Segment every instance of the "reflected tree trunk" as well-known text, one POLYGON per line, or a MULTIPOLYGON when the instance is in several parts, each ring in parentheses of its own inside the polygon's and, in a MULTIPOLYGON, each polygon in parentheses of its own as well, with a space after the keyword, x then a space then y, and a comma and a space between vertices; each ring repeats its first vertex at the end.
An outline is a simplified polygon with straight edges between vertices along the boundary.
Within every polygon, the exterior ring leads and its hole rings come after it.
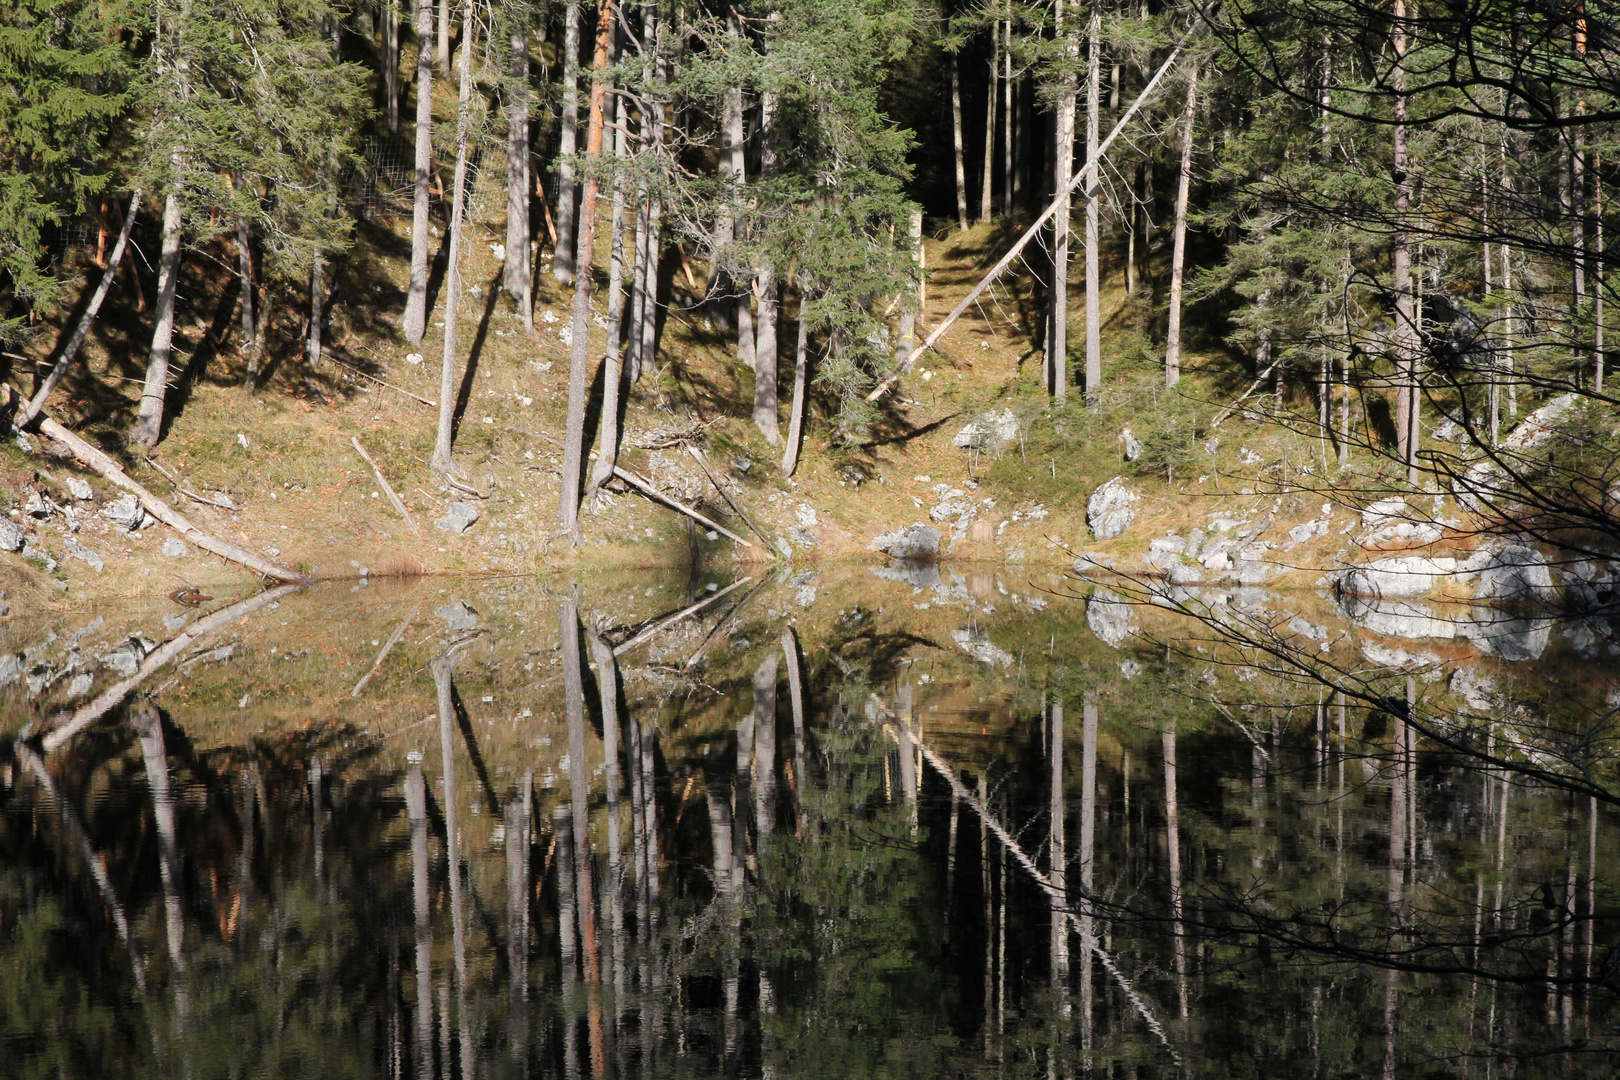
POLYGON ((612 977, 617 996, 626 992, 623 905, 623 875, 621 820, 621 773, 619 755, 619 673, 612 647, 594 631, 589 631, 589 645, 595 665, 602 715, 608 839, 608 876, 604 886, 604 900, 608 909, 608 922, 611 939, 612 977))
POLYGON ((1093 894, 1095 875, 1094 861, 1096 825, 1096 772, 1099 720, 1097 696, 1094 691, 1087 694, 1082 705, 1082 741, 1080 847, 1078 854, 1080 877, 1080 912, 1078 919, 1082 950, 1080 978, 1083 1065, 1088 1071, 1092 1065, 1094 1006, 1092 975, 1095 936, 1090 898, 1093 894))
MULTIPOLYGON (((436 689, 444 789, 443 812, 446 834, 446 851, 457 1005, 456 1028, 464 1077, 472 1077, 471 1062, 472 1049, 467 1016, 467 981, 466 922, 463 898, 463 870, 460 845, 459 796, 454 760, 455 731, 453 670, 460 648, 454 647, 437 657, 430 666, 436 689)), ((447 1072, 450 1064, 447 1059, 444 1065, 447 1072)))
POLYGON ((504 821, 507 886, 508 1037, 512 1061, 523 1075, 528 1072, 527 1019, 530 914, 529 905, 531 873, 530 868, 533 770, 529 770, 524 777, 518 797, 508 801, 504 809, 504 821))
MULTIPOLYGON (((1056 694, 1049 693, 1046 715, 1049 768, 1049 878, 1052 888, 1049 905, 1050 929, 1050 967, 1052 990, 1057 1000, 1057 1014, 1061 1034, 1054 1041, 1054 1067, 1066 1071, 1066 1062, 1062 1061, 1071 1011, 1070 988, 1069 926, 1066 900, 1059 899, 1067 890, 1067 855, 1065 831, 1067 808, 1064 790, 1064 708, 1056 694)), ((951 831, 954 842, 956 803, 953 790, 951 831)), ((954 865, 954 850, 948 860, 954 865)))
POLYGON ((1172 720, 1163 735, 1164 772, 1167 848, 1174 955, 1178 995, 1179 1015, 1184 1021, 1189 1017, 1185 932, 1183 916, 1179 834, 1179 806, 1177 788, 1176 729, 1172 720))
POLYGON ((433 1039, 434 1023, 431 982, 432 968, 432 949, 429 881, 428 827, 425 778, 419 768, 413 768, 406 778, 405 795, 411 838, 415 924, 416 998, 416 1075, 419 1080, 433 1080, 433 1039))
POLYGON ((773 830, 775 814, 776 716, 778 656, 772 651, 756 671, 754 678, 754 726, 755 730, 754 779, 754 822, 756 834, 756 854, 762 849, 773 830))
POLYGON ((801 671, 801 662, 797 638, 792 626, 782 631, 781 644, 786 662, 795 742, 791 793, 793 801, 796 835, 802 840, 802 789, 806 782, 805 769, 805 745, 804 700, 801 671))

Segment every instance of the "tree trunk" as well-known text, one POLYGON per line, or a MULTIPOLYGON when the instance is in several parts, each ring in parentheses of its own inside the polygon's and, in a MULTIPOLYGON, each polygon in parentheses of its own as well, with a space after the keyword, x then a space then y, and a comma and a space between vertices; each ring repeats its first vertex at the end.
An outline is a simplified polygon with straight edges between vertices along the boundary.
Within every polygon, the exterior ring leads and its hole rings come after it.
POLYGON ((312 371, 320 360, 322 353, 322 331, 324 291, 323 282, 323 259, 317 249, 311 266, 309 282, 309 326, 306 342, 306 363, 312 371))
POLYGON ((1174 214, 1166 353, 1166 386, 1176 386, 1180 378, 1181 325, 1185 259, 1185 247, 1198 72, 1196 67, 1190 72, 1181 135, 1181 154, 1174 214))
MULTIPOLYGON (((728 204, 715 247, 710 294, 720 300, 721 323, 728 323, 734 312, 738 360, 751 369, 755 367, 755 339, 751 301, 750 275, 739 272, 734 274, 722 269, 722 251, 731 243, 746 242, 749 229, 746 215, 745 192, 747 182, 744 98, 741 86, 733 86, 726 91, 723 122, 724 153, 729 161, 721 174, 729 179, 728 204)), ((734 13, 728 35, 737 49, 745 48, 739 19, 734 13)))
MULTIPOLYGON (((640 339, 630 377, 632 382, 639 381, 645 365, 655 365, 656 357, 661 250, 662 198, 654 192, 647 210, 646 268, 644 275, 644 293, 638 325, 640 339)), ((667 75, 667 60, 655 47, 653 94, 650 111, 650 132, 646 133, 653 162, 661 161, 663 146, 665 108, 661 94, 667 75)), ((656 43, 664 27, 664 21, 656 17, 657 5, 650 5, 648 10, 646 41, 656 43)))
POLYGON ((432 168, 432 91, 433 69, 431 46, 433 38, 433 0, 417 0, 415 27, 419 49, 416 79, 416 111, 411 266, 403 328, 408 342, 414 345, 421 342, 425 334, 427 319, 427 288, 429 269, 430 220, 429 215, 430 175, 432 168))
POLYGON ((1086 204, 1085 270, 1086 282, 1085 395, 1087 406, 1094 408, 1099 404, 1101 379, 1099 244, 1101 240, 1099 226, 1098 165, 1100 94, 1100 15, 1094 9, 1088 27, 1088 89, 1086 129, 1086 162, 1083 182, 1086 204))
POLYGON ((1601 154, 1595 154, 1592 168, 1594 207, 1594 241, 1593 245, 1594 275, 1593 289, 1595 301, 1594 320, 1594 387, 1596 393, 1602 394, 1604 390, 1605 344, 1604 234, 1602 164, 1601 154))
POLYGON ((1415 313, 1413 305, 1409 224, 1411 189, 1409 178, 1406 77, 1403 65, 1407 48, 1405 0, 1394 0, 1392 35, 1394 59, 1394 112, 1392 174, 1395 185, 1395 224, 1392 285, 1395 296, 1396 388, 1397 396, 1397 454, 1407 470, 1408 482, 1415 485, 1417 481, 1416 435, 1417 427, 1417 402, 1415 372, 1415 313))
MULTIPOLYGON (((131 195, 129 209, 107 262, 101 279, 75 329, 47 377, 16 421, 17 428, 27 428, 40 412, 49 396, 60 382, 80 349, 111 286, 127 246, 127 241, 138 211, 143 192, 140 188, 131 195)), ((244 296, 248 311, 247 322, 251 325, 251 295, 244 283, 244 296)))
POLYGON ((557 161, 557 236, 552 269, 554 278, 563 285, 573 284, 575 268, 577 207, 575 172, 572 160, 577 151, 579 100, 580 0, 569 0, 565 8, 560 142, 557 161))
POLYGON ((988 222, 992 217, 994 154, 998 89, 999 37, 999 21, 991 20, 992 41, 988 68, 985 131, 979 214, 979 222, 988 222))
MULTIPOLYGON (((901 369, 908 368, 917 346, 916 333, 918 314, 922 306, 922 278, 919 270, 918 293, 914 303, 911 297, 902 297, 896 358, 901 369)), ((922 210, 918 208, 911 211, 908 224, 908 235, 911 241, 916 260, 920 268, 923 260, 922 227, 923 223, 922 210)))
MULTIPOLYGON (((136 421, 127 435, 130 444, 150 447, 155 446, 161 439, 163 417, 174 325, 175 296, 180 259, 182 212, 178 194, 171 193, 166 196, 163 220, 156 311, 156 324, 149 353, 146 375, 136 421)), ((177 153, 171 161, 178 173, 182 165, 177 153)))
POLYGON ((451 0, 439 0, 439 11, 437 45, 437 65, 440 76, 448 78, 450 74, 451 47, 449 34, 451 0))
POLYGON ((1012 22, 1010 18, 1003 21, 1002 126, 1003 189, 1002 194, 1003 216, 1010 219, 1013 211, 1015 186, 1014 177, 1014 91, 1011 48, 1012 22))
MULTIPOLYGON (((598 180, 590 175, 584 186, 578 237, 571 333, 571 356, 562 484, 559 493, 559 521, 575 547, 581 542, 578 513, 584 457, 585 416, 589 386, 590 349, 589 344, 589 306, 598 180)), ((589 105, 586 156, 588 164, 601 158, 604 123, 605 84, 593 78, 589 105)), ((600 0, 593 71, 606 71, 613 28, 613 0, 600 0)))
MULTIPOLYGON (((509 294, 517 300, 528 331, 533 333, 532 292, 530 274, 532 263, 531 249, 529 131, 529 61, 527 28, 522 22, 516 22, 510 35, 511 59, 508 139, 507 143, 508 169, 504 285, 509 294)), ((511 16, 520 20, 523 15, 515 11, 511 16)))
MULTIPOLYGON (((453 179, 448 261, 445 283, 445 316, 436 438, 430 464, 448 479, 457 478, 458 472, 452 458, 456 391, 455 380, 459 303, 462 292, 461 260, 464 227, 468 145, 472 119, 470 113, 472 86, 470 46, 461 50, 456 143, 456 161, 453 179)), ((472 3, 466 2, 464 10, 463 42, 470 42, 472 26, 472 3)))
POLYGON ((1078 63, 1078 40, 1066 25, 1063 0, 1057 0, 1055 11, 1055 34, 1064 41, 1064 61, 1068 68, 1063 74, 1061 95, 1058 101, 1054 151, 1054 187, 1058 207, 1052 219, 1053 237, 1053 278, 1045 363, 1047 388, 1054 399, 1061 402, 1066 398, 1068 378, 1067 355, 1069 249, 1070 243, 1070 191, 1072 184, 1074 133, 1078 76, 1073 69, 1078 63))
POLYGON ((257 332, 251 242, 248 221, 245 216, 238 215, 236 221, 236 237, 235 242, 238 260, 238 272, 242 297, 242 309, 241 313, 243 342, 241 348, 248 361, 248 374, 251 381, 256 381, 263 343, 257 332))
MULTIPOLYGON (((755 379, 753 416, 755 424, 773 447, 780 441, 778 413, 778 355, 779 287, 772 262, 766 256, 757 271, 756 282, 759 309, 754 352, 755 379)), ((759 139, 761 154, 761 177, 767 177, 776 171, 776 157, 772 139, 776 102, 774 93, 761 93, 759 139)))
POLYGON ((950 62, 951 96, 953 131, 953 144, 958 222, 960 231, 968 230, 966 181, 965 172, 964 141, 959 64, 957 56, 952 54, 950 62))
POLYGON ((385 0, 384 7, 383 30, 384 35, 382 60, 384 79, 385 109, 389 132, 397 134, 399 128, 399 98, 400 90, 399 71, 400 31, 397 0, 385 0))
POLYGON ((793 391, 788 434, 783 462, 784 475, 791 477, 795 471, 802 439, 807 387, 808 312, 809 300, 808 289, 801 279, 793 391))
POLYGON ((588 498, 613 475, 621 435, 619 422, 622 375, 621 341, 624 324, 624 219, 626 203, 624 187, 624 168, 628 153, 628 107, 626 98, 620 94, 617 99, 614 145, 615 170, 613 188, 607 339, 604 364, 603 399, 599 423, 598 453, 587 488, 588 498))

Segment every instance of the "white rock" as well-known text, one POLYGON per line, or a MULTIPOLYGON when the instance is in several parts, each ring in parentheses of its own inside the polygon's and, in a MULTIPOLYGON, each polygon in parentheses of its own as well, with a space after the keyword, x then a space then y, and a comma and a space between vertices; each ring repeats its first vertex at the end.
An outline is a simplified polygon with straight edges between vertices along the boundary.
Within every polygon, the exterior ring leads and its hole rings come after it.
POLYGON ((24 538, 21 532, 9 518, 0 515, 0 551, 13 552, 21 550, 24 545, 24 538))
POLYGON ((139 527, 146 515, 134 494, 125 494, 116 499, 107 503, 99 510, 102 516, 127 530, 133 530, 139 527))
POLYGON ((1534 548, 1520 544, 1508 544, 1481 568, 1474 599, 1495 603, 1516 604, 1550 604, 1558 598, 1546 560, 1534 548))
POLYGON ((184 558, 187 554, 187 548, 184 542, 176 537, 170 537, 163 542, 162 553, 168 558, 184 558))
POLYGON ((93 498, 93 492, 89 483, 79 477, 69 476, 66 481, 68 489, 73 498, 83 501, 87 501, 93 498))
POLYGON ((1098 589, 1088 600, 1086 611, 1087 624, 1092 633, 1107 644, 1116 648, 1131 634, 1134 624, 1134 610, 1132 605, 1107 590, 1098 589))
POLYGON ((1142 448, 1131 429, 1127 427, 1121 432, 1121 439, 1124 444, 1124 454, 1127 461, 1135 461, 1141 456, 1142 448))
POLYGON ((434 614, 445 621, 449 630, 453 633, 458 633, 475 628, 478 623, 480 613, 464 601, 458 600, 435 609, 434 614))
POLYGON ((795 510, 795 516, 800 526, 806 528, 815 527, 818 523, 818 515, 814 508, 805 503, 800 503, 795 510))
POLYGON ((1019 438, 1021 427, 1019 420, 1011 410, 1006 408, 983 413, 959 431, 953 439, 953 446, 960 448, 997 452, 1019 438))
POLYGON ((942 535, 939 530, 927 525, 916 523, 902 530, 888 532, 875 537, 870 546, 873 550, 883 551, 895 559, 932 559, 938 555, 942 535))
POLYGON ((1093 532, 1100 539, 1108 539, 1119 535, 1135 520, 1132 505, 1140 497, 1126 487, 1122 477, 1116 476, 1100 487, 1090 496, 1087 506, 1087 521, 1093 532))
POLYGON ((1009 653, 994 645, 983 630, 979 628, 965 628, 952 631, 953 640, 966 652, 974 658, 995 667, 1006 667, 1011 666, 1015 658, 1009 653))

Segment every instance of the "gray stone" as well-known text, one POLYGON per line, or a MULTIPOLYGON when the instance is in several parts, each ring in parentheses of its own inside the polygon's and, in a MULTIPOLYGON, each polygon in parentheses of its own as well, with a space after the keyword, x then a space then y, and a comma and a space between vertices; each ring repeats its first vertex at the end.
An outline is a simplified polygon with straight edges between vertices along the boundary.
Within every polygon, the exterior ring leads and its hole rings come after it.
POLYGON ((25 503, 24 511, 28 516, 40 519, 48 519, 52 511, 52 503, 36 490, 30 490, 25 503))
POLYGON ((1168 574, 1170 583, 1180 585, 1193 584, 1202 580, 1203 576, 1197 569, 1178 559, 1168 566, 1168 574))
POLYGON ((58 565, 57 561, 41 548, 25 541, 21 552, 25 558, 38 562, 44 567, 47 573, 52 573, 57 569, 58 565))
POLYGON ((1361 510, 1362 528, 1373 528, 1397 521, 1408 520, 1412 514, 1410 508, 1404 499, 1399 497, 1389 497, 1375 501, 1361 510))
POLYGON ((961 429, 953 439, 953 446, 964 449, 998 452, 1019 438, 1021 427, 1019 420, 1010 409, 986 411, 961 429))
POLYGON ((1428 605, 1408 600, 1389 599, 1341 594, 1338 603, 1348 619, 1358 626, 1375 633, 1386 636, 1413 639, 1427 638, 1450 639, 1459 635, 1458 625, 1448 619, 1436 617, 1428 605))
POLYGON ((449 630, 455 634, 476 628, 479 620, 479 613, 464 601, 458 600, 435 609, 434 615, 446 621, 449 630))
POLYGON ((1208 570, 1218 572, 1230 569, 1233 565, 1232 553, 1236 546, 1235 541, 1227 536, 1213 540, 1203 547, 1197 561, 1208 570))
POLYGON ((1127 461, 1136 461, 1142 453, 1142 448, 1131 429, 1127 427, 1122 431, 1121 438, 1124 444, 1124 456, 1127 461))
POLYGON ((1125 486, 1122 477, 1116 476, 1100 487, 1089 498, 1087 506, 1087 521, 1093 532, 1100 539, 1108 539, 1119 535, 1135 520, 1132 505, 1140 497, 1125 486))
POLYGON ((932 559, 938 555, 943 533, 926 524, 916 523, 904 529, 882 534, 875 538, 870 546, 874 550, 882 551, 895 559, 932 559))
POLYGON ((113 523, 127 530, 133 530, 139 527, 145 517, 145 513, 135 495, 127 493, 107 503, 100 510, 101 515, 113 523))
POLYGON ((79 477, 69 476, 66 480, 66 485, 72 497, 81 501, 87 501, 93 498, 93 492, 89 483, 79 477))
POLYGON ((1266 563, 1252 560, 1243 560, 1236 565, 1236 573, 1239 584, 1246 585, 1258 585, 1264 583, 1270 575, 1270 568, 1266 563))
POLYGON ((1314 519, 1300 525, 1296 526, 1289 531, 1289 539, 1295 543, 1302 543, 1325 533, 1328 525, 1327 521, 1320 519, 1314 519))
POLYGON ((1449 691, 1461 698, 1471 708, 1478 710, 1495 710, 1499 707, 1498 688, 1495 680, 1491 675, 1469 668, 1457 667, 1448 684, 1449 691))
POLYGON ((163 542, 162 549, 163 555, 170 558, 184 558, 187 554, 187 548, 184 542, 177 537, 170 537, 163 542))
POLYGON ((0 654, 0 689, 8 686, 20 676, 26 664, 23 654, 19 653, 0 654))
POLYGON ((25 543, 23 535, 16 525, 8 517, 0 516, 0 551, 14 552, 21 550, 25 543))
POLYGON ((170 631, 176 631, 182 628, 190 618, 189 614, 184 612, 176 612, 165 617, 164 622, 165 628, 170 631))
POLYGON ((794 545, 808 550, 817 546, 818 542, 817 538, 807 530, 798 526, 788 528, 788 536, 794 545))
POLYGON ((133 677, 137 672, 148 651, 142 641, 132 637, 117 645, 102 656, 101 660, 105 665, 126 678, 133 677))
POLYGON ((81 697, 89 691, 93 683, 93 675, 87 672, 83 672, 74 676, 69 685, 66 696, 70 699, 81 697))
POLYGON ((1492 603, 1545 605, 1556 601, 1557 595, 1546 560, 1534 548, 1520 544, 1509 544, 1493 555, 1480 570, 1474 599, 1492 603))
POLYGON ((941 523, 959 518, 963 515, 971 512, 973 504, 967 500, 948 499, 931 508, 929 514, 931 520, 937 523, 941 523))
POLYGON ((1456 572, 1456 560, 1448 558, 1431 558, 1423 556, 1408 556, 1376 560, 1342 569, 1334 578, 1336 587, 1342 592, 1374 596, 1402 597, 1423 595, 1433 589, 1437 578, 1456 572))
POLYGON ((886 566, 871 568, 873 574, 883 580, 901 583, 916 589, 936 589, 942 586, 943 582, 937 562, 902 561, 886 566))
POLYGON ((457 501, 450 503, 444 516, 434 521, 435 528, 457 534, 463 534, 480 518, 476 508, 466 503, 457 501))
POLYGON ((79 560, 90 566, 95 572, 100 573, 104 567, 104 561, 98 554, 83 546, 71 537, 67 539, 66 550, 66 557, 79 560))

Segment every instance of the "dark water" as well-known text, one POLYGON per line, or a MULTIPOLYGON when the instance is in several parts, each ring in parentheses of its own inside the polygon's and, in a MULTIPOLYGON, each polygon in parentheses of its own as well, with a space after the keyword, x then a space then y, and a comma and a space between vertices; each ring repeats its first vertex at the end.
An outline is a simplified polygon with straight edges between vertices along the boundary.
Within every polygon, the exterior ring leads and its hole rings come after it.
MULTIPOLYGON (((1604 709, 1615 661, 1551 647, 1535 662, 1417 648, 1299 613, 1330 642, 1307 652, 1389 691, 1386 709, 1345 698, 1198 622, 1115 604, 1057 580, 950 574, 919 583, 856 572, 749 581, 662 630, 662 617, 720 589, 656 578, 577 587, 505 581, 431 582, 291 594, 186 642, 129 695, 67 739, 51 735, 121 677, 106 659, 135 634, 154 647, 179 632, 172 609, 9 626, 0 650, 19 657, 0 699, 8 717, 0 795, 0 1075, 23 1077, 1106 1077, 1613 1076, 1617 1073, 1615 815, 1607 801, 1507 769, 1483 768, 1413 729, 1427 720, 1506 760, 1551 769, 1546 732, 1589 731, 1588 781, 1614 792, 1604 709)), ((1287 615, 1295 601, 1249 599, 1287 615)))

